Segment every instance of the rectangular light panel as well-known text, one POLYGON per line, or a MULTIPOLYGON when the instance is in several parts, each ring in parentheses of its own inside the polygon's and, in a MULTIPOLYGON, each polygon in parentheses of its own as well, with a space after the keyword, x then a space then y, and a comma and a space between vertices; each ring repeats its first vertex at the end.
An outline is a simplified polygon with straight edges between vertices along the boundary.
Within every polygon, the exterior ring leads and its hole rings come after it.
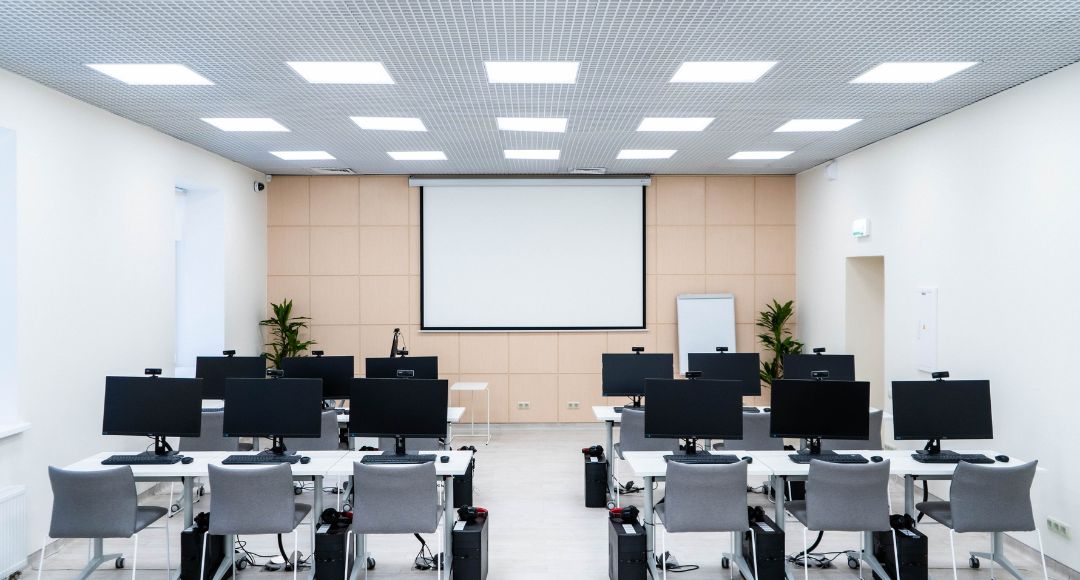
POLYGON ((552 62, 548 61, 532 62, 520 62, 494 61, 484 63, 487 73, 489 83, 553 84, 571 84, 576 82, 579 62, 552 62))
POLYGON ((667 159, 673 156, 678 151, 676 150, 642 149, 624 149, 619 151, 616 159, 624 159, 628 160, 635 159, 667 159))
POLYGON ((538 118, 516 117, 497 117, 498 129, 505 131, 542 132, 565 132, 567 124, 567 118, 538 118))
POLYGON ((636 131, 703 131, 715 118, 693 118, 689 117, 661 118, 647 118, 642 120, 636 131))
POLYGON ((333 160, 336 158, 325 151, 271 151, 270 153, 281 159, 291 161, 314 160, 333 160))
POLYGON ((427 131, 426 127, 421 119, 417 118, 399 117, 351 117, 351 120, 361 128, 367 130, 409 131, 420 132, 427 131))
POLYGON ((398 151, 386 153, 393 159, 399 161, 413 161, 436 160, 446 160, 448 156, 442 151, 398 151))
POLYGON ((560 155, 560 150, 509 150, 504 150, 504 155, 506 159, 535 160, 558 160, 560 155))
POLYGON ((794 151, 740 151, 727 158, 733 160, 771 160, 780 159, 790 155, 794 151))

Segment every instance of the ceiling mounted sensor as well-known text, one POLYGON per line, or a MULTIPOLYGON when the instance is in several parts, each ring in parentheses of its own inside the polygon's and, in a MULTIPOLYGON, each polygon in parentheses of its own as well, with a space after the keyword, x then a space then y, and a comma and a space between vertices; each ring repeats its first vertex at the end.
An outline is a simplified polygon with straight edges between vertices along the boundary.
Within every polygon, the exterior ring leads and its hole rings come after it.
POLYGON ((316 174, 325 175, 355 175, 356 173, 353 169, 349 168, 311 168, 311 171, 316 174))
POLYGON ((585 175, 601 175, 606 174, 608 168, 602 167, 583 167, 581 168, 576 168, 571 171, 572 174, 585 175))

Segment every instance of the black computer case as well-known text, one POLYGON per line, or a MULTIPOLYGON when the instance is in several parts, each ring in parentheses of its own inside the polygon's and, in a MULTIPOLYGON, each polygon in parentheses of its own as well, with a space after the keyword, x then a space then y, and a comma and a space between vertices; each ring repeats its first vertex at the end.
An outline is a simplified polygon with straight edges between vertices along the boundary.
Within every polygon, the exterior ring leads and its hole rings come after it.
MULTIPOLYGON (((901 580, 928 580, 928 537, 912 527, 905 527, 896 531, 897 549, 899 555, 901 580)), ((880 562, 892 580, 896 580, 895 563, 892 536, 891 532, 874 532, 872 536, 873 553, 880 562)), ((881 580, 878 575, 874 572, 874 579, 881 580)))
MULTIPOLYGON (((181 547, 180 580, 198 580, 199 576, 203 537, 206 533, 206 529, 194 525, 183 530, 180 537, 181 547)), ((205 570, 203 580, 210 580, 219 566, 227 558, 225 537, 220 535, 210 535, 207 540, 205 570)), ((226 572, 226 577, 231 576, 231 571, 226 572)))
POLYGON ((603 508, 607 506, 607 485, 608 465, 606 457, 598 457, 584 456, 585 506, 593 508, 603 508))
POLYGON ((757 557, 757 580, 783 580, 785 576, 785 538, 784 531, 778 527, 774 521, 767 516, 761 521, 750 522, 751 530, 743 534, 742 545, 742 555, 753 571, 754 567, 753 552, 750 534, 755 533, 757 557))
POLYGON ((473 506, 473 479, 476 460, 474 455, 470 460, 466 473, 463 475, 453 477, 453 494, 455 506, 473 506))
MULTIPOLYGON (((320 523, 316 529, 314 557, 315 563, 315 580, 338 580, 346 577, 345 560, 347 546, 346 542, 349 523, 340 523, 330 524, 320 523)), ((355 563, 351 557, 348 564, 350 573, 355 563)))
POLYGON ((635 520, 609 519, 609 580, 646 580, 648 576, 646 554, 646 537, 644 528, 635 520))
POLYGON ((486 580, 488 568, 488 520, 489 514, 480 514, 474 521, 457 521, 452 532, 452 554, 453 558, 451 571, 453 580, 486 580))

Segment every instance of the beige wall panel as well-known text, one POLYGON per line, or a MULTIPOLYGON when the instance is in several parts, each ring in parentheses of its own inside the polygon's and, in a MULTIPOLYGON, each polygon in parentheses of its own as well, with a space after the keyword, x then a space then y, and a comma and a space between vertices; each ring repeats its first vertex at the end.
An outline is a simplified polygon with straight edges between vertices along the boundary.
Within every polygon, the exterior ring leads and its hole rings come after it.
POLYGON ((657 205, 657 216, 656 225, 664 226, 677 225, 705 225, 705 176, 682 176, 666 175, 654 177, 654 185, 656 189, 657 205))
POLYGON ((311 316, 310 276, 269 276, 267 283, 267 316, 271 316, 270 303, 280 303, 286 299, 293 300, 293 311, 295 316, 311 316))
POLYGON ((757 352, 757 342, 756 335, 757 327, 753 324, 736 324, 736 347, 737 351, 746 353, 757 352))
POLYGON ((755 221, 755 185, 753 176, 736 175, 732 176, 706 176, 706 225, 753 225, 755 221))
POLYGON ((508 337, 506 333, 461 333, 460 338, 460 369, 462 373, 507 373, 509 357, 508 350, 508 337))
POLYGON ((755 274, 795 274, 795 226, 757 226, 755 234, 755 274))
POLYGON ((602 395, 602 383, 600 374, 558 374, 558 421, 563 422, 595 423, 595 417, 592 411, 592 406, 606 404, 606 400, 602 395), (578 409, 568 409, 568 404, 572 402, 578 403, 578 409))
POLYGON ((420 187, 409 187, 409 225, 418 226, 420 225, 420 187))
POLYGON ((361 360, 357 362, 361 372, 366 372, 366 365, 363 359, 376 357, 383 358, 388 357, 392 341, 394 328, 402 328, 403 334, 408 332, 404 325, 384 324, 367 324, 359 326, 360 354, 361 360))
POLYGON ((676 353, 678 348, 677 333, 677 324, 659 324, 655 326, 656 338, 656 352, 663 353, 676 353))
POLYGON ((601 373, 601 356, 607 349, 607 337, 605 332, 582 332, 580 333, 558 333, 558 369, 560 373, 601 373))
POLYGON ((268 184, 267 193, 267 217, 269 226, 309 226, 309 184, 310 178, 306 176, 277 176, 268 184))
POLYGON ((657 277, 657 322, 664 324, 673 324, 677 322, 676 315, 676 298, 678 294, 695 293, 702 293, 706 291, 705 275, 663 275, 657 277))
POLYGON ((408 275, 410 271, 410 253, 409 230, 408 226, 396 226, 386 227, 364 226, 359 229, 360 273, 366 275, 408 275))
POLYGON ((359 201, 358 186, 359 178, 354 176, 329 176, 325 178, 314 179, 310 183, 310 223, 314 226, 353 226, 358 225, 359 216, 358 205, 359 201))
POLYGON ((711 293, 730 293, 735 295, 735 323, 752 323, 756 320, 755 301, 755 276, 749 275, 707 275, 706 280, 706 292, 711 293))
POLYGON ((755 223, 761 225, 795 225, 795 207, 796 201, 794 176, 755 176, 755 223))
MULTIPOLYGON (((421 332, 414 327, 411 333, 410 340, 407 346, 411 356, 438 356, 439 373, 459 373, 459 360, 460 339, 458 334, 454 333, 428 332, 421 332)), ((389 352, 389 343, 387 343, 387 352, 389 352)))
POLYGON ((705 274, 706 252, 705 244, 706 238, 704 226, 658 226, 656 238, 656 258, 658 262, 655 272, 660 275, 669 274, 705 274))
POLYGON ((407 226, 410 222, 410 195, 407 176, 401 175, 377 175, 359 177, 359 224, 364 225, 400 225, 407 226))
POLYGON ((755 228, 751 226, 708 226, 706 230, 706 273, 711 274, 755 274, 755 228))
POLYGON ((420 298, 420 280, 419 276, 409 276, 409 307, 410 311, 409 320, 410 324, 420 325, 421 321, 420 298))
POLYGON ((355 275, 359 273, 359 233, 357 227, 345 226, 323 226, 311 228, 310 260, 311 264, 310 273, 314 275, 355 275))
POLYGON ((789 300, 794 300, 796 295, 796 289, 795 276, 791 275, 773 276, 756 276, 755 281, 755 313, 763 311, 774 299, 782 304, 789 300))
POLYGON ((360 344, 359 327, 355 325, 317 325, 313 324, 310 328, 311 339, 316 341, 315 345, 311 346, 309 350, 323 350, 327 356, 354 356, 354 373, 359 374, 361 362, 359 358, 360 354, 360 344))
POLYGON ((510 333, 508 337, 509 347, 509 373, 553 373, 558 371, 558 336, 553 333, 510 333))
POLYGON ((420 228, 417 226, 410 226, 409 231, 409 274, 419 276, 421 271, 421 245, 420 228))
POLYGON ((360 323, 360 292, 359 279, 355 276, 312 276, 310 280, 311 308, 311 315, 314 324, 347 324, 356 325, 360 323))
POLYGON ((410 292, 408 276, 359 276, 360 290, 360 320, 362 324, 393 324, 403 327, 408 325, 410 317, 410 292))
POLYGON ((310 265, 309 261, 310 245, 309 228, 304 227, 280 226, 268 227, 267 250, 267 272, 269 276, 299 275, 304 276, 310 274, 310 265))
POLYGON ((656 347, 656 334, 655 330, 651 329, 646 331, 627 331, 611 332, 607 333, 607 346, 605 352, 612 353, 628 353, 632 352, 632 347, 637 346, 645 346, 645 352, 657 352, 656 347))
POLYGON ((558 387, 556 374, 510 374, 509 379, 509 400, 508 417, 511 422, 556 422, 558 418, 558 387), (528 409, 518 409, 519 402, 528 402, 528 409))

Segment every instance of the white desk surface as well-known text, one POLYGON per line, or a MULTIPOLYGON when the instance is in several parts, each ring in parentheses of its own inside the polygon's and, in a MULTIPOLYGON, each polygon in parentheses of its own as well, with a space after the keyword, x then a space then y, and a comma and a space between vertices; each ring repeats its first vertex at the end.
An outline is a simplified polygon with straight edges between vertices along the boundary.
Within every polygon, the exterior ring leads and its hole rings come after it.
MULTIPOLYGON (((621 413, 615 412, 615 406, 593 406, 592 409, 596 420, 603 422, 610 421, 616 423, 621 423, 621 413)), ((757 406, 758 410, 761 411, 768 408, 767 406, 757 406)), ((748 407, 751 405, 745 405, 748 407)))
MULTIPOLYGON (((448 407, 447 416, 447 422, 455 424, 460 422, 463 415, 466 410, 466 407, 448 407)), ((349 413, 338 414, 338 423, 347 423, 349 419, 349 413)))
MULTIPOLYGON (((222 461, 229 455, 249 455, 257 452, 188 452, 183 455, 192 457, 196 460, 189 464, 178 463, 166 465, 131 465, 132 471, 136 479, 192 477, 208 477, 208 464, 222 465, 222 461)), ((294 475, 302 477, 323 476, 348 452, 342 449, 341 451, 321 451, 299 452, 301 455, 311 457, 311 461, 307 464, 296 463, 291 465, 294 475)), ((101 461, 114 454, 128 454, 132 452, 102 452, 86 458, 67 467, 66 469, 91 471, 111 468, 116 466, 102 465, 101 461)), ((254 468, 267 465, 230 465, 229 468, 254 468)))
MULTIPOLYGON (((467 471, 469 462, 473 455, 471 451, 420 451, 420 455, 435 454, 450 457, 450 461, 446 463, 435 460, 436 475, 441 477, 464 475, 467 471)), ((382 453, 378 451, 350 451, 339 457, 335 463, 327 472, 328 476, 342 477, 351 476, 354 472, 353 464, 366 455, 377 455, 382 453)))
POLYGON ((480 391, 488 389, 488 382, 459 382, 453 384, 449 389, 453 391, 480 391))
MULTIPOLYGON (((918 462, 911 458, 912 450, 842 450, 837 453, 860 454, 868 459, 876 455, 890 461, 890 471, 891 475, 929 477, 950 477, 956 468, 956 464, 930 464, 918 462)), ((763 451, 754 453, 755 459, 760 458, 763 463, 769 467, 775 476, 806 476, 809 471, 809 464, 796 464, 788 457, 794 451, 763 451)), ((998 467, 1019 465, 1026 462, 1017 458, 1011 458, 1008 463, 998 462, 985 465, 998 467)), ((990 450, 955 450, 959 453, 980 453, 992 458, 1000 453, 990 450)))
MULTIPOLYGON (((632 451, 624 453, 624 457, 636 475, 643 477, 661 478, 666 477, 667 463, 662 456, 672 453, 667 451, 632 451)), ((755 476, 768 476, 773 474, 770 468, 763 462, 759 460, 757 456, 759 452, 747 452, 735 450, 723 450, 709 453, 726 455, 730 453, 739 457, 749 456, 753 458, 753 462, 749 463, 747 467, 748 475, 755 476)))

